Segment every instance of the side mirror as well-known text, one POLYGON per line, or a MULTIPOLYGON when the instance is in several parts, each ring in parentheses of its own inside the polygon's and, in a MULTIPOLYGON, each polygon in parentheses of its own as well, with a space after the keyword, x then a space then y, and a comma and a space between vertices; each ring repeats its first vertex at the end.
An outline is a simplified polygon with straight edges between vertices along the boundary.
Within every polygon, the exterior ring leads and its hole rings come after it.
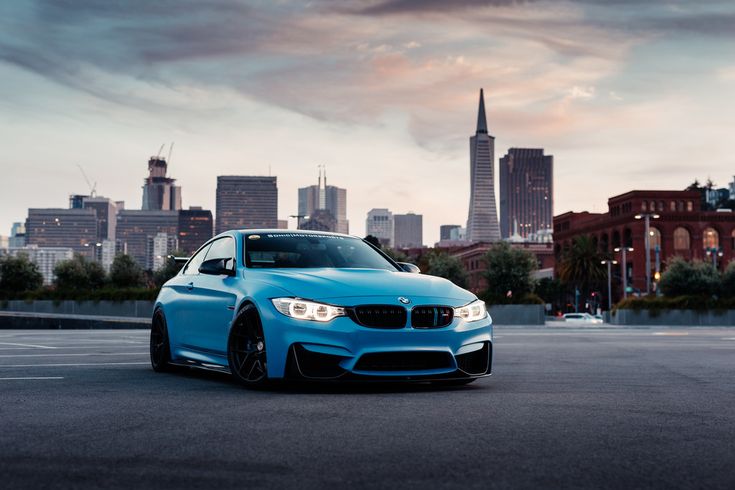
POLYGON ((397 262, 397 263, 403 270, 403 271, 411 273, 420 274, 421 272, 420 268, 414 264, 410 263, 401 262, 397 262))
POLYGON ((227 268, 227 262, 232 259, 211 259, 203 262, 200 266, 198 270, 200 273, 210 275, 220 275, 235 276, 235 271, 227 268))

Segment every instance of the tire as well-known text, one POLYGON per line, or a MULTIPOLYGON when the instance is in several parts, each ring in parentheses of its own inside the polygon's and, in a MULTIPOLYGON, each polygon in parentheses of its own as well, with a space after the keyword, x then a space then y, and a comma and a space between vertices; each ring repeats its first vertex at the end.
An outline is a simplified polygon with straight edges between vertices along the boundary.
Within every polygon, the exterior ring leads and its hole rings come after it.
POLYGON ((239 383, 249 388, 262 388, 271 384, 267 374, 267 358, 265 338, 261 321, 255 305, 249 304, 240 310, 234 318, 228 342, 228 363, 233 378, 239 383))
POLYGON ((150 359, 153 370, 157 372, 167 372, 172 370, 169 338, 165 316, 161 310, 157 310, 154 314, 151 325, 150 346, 150 359))

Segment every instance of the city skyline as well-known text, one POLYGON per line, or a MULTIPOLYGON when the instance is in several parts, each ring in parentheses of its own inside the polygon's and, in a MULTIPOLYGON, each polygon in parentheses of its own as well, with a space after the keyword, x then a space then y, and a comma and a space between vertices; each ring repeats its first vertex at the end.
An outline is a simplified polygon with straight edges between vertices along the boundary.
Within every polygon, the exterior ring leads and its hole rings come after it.
POLYGON ((438 241, 440 224, 464 222, 469 200, 466 135, 473 126, 477 90, 483 86, 498 156, 513 147, 544 147, 557 161, 555 212, 605 209, 605 197, 633 188, 682 189, 695 178, 711 177, 722 187, 733 178, 733 161, 728 142, 735 112, 735 41, 732 29, 735 7, 725 2, 615 3, 609 6, 594 2, 344 2, 339 9, 325 2, 265 5, 255 8, 231 1, 191 3, 174 10, 151 4, 120 12, 117 5, 8 3, 0 7, 0 84, 5 92, 0 120, 3 207, 0 211, 0 234, 7 234, 13 222, 22 221, 29 207, 60 207, 72 193, 89 193, 76 165, 82 165, 103 195, 132 204, 140 201, 139 162, 153 154, 162 142, 177 141, 171 171, 183 189, 184 209, 194 204, 215 210, 216 175, 278 175, 280 219, 297 210, 295 190, 307 183, 319 162, 328 165, 332 179, 351 192, 347 218, 355 224, 351 232, 362 236, 364 217, 370 208, 410 209, 424 215, 425 243, 438 241), (442 206, 436 206, 435 195, 451 195, 442 206), (707 168, 692 164, 705 152, 707 168), (397 167, 413 178, 394 179, 397 167))

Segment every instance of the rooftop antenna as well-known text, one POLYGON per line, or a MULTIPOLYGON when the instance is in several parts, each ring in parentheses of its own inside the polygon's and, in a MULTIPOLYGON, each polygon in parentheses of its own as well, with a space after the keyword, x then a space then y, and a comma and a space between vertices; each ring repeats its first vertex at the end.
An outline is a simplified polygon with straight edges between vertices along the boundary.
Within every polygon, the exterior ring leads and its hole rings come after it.
POLYGON ((80 170, 90 190, 90 197, 96 197, 96 188, 97 182, 94 182, 94 184, 92 184, 86 173, 81 165, 77 164, 77 166, 80 170))
POLYGON ((167 161, 170 165, 172 152, 174 146, 174 142, 172 142, 170 146, 167 158, 167 161))

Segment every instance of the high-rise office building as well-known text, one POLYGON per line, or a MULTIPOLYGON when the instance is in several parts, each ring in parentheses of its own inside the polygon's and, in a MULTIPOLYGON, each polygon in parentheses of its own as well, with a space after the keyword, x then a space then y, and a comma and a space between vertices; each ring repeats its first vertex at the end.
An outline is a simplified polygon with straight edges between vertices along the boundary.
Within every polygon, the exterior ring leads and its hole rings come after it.
POLYGON ((15 257, 20 255, 24 255, 32 262, 36 264, 43 277, 44 286, 52 284, 55 278, 54 269, 59 262, 72 259, 75 252, 71 247, 39 247, 35 245, 30 245, 23 247, 14 247, 7 250, 8 255, 15 257))
POLYGON ((325 209, 317 209, 307 218, 300 219, 301 223, 299 225, 298 229, 305 230, 320 231, 335 232, 337 228, 337 221, 329 210, 325 209))
POLYGON ((144 181, 143 191, 142 210, 148 210, 152 211, 159 210, 172 211, 181 209, 181 187, 175 185, 175 179, 167 177, 167 163, 165 158, 157 156, 149 158, 148 165, 149 176, 144 181))
POLYGON ((104 197, 100 197, 96 196, 92 197, 87 196, 83 198, 82 208, 87 209, 95 209, 97 218, 97 241, 100 243, 105 240, 115 240, 117 208, 116 202, 104 197))
POLYGON ((519 237, 524 240, 543 234, 553 226, 553 156, 544 154, 544 149, 512 148, 500 159, 499 170, 500 223, 502 238, 519 237))
POLYGON ((458 229, 461 228, 461 225, 441 225, 440 228, 440 240, 450 240, 451 238, 452 230, 458 229))
POLYGON ((200 207, 191 207, 187 210, 183 210, 179 211, 178 226, 178 249, 188 254, 192 254, 202 245, 213 236, 213 218, 211 210, 205 210, 200 207))
POLYGON ((251 176, 217 176, 216 203, 216 234, 232 229, 278 228, 278 223, 277 213, 278 207, 277 177, 251 176))
MULTIPOLYGON (((341 233, 349 233, 349 223, 346 216, 346 189, 333 186, 327 185, 326 170, 322 173, 323 167, 320 167, 319 172, 318 184, 298 189, 298 215, 304 217, 314 215, 317 210, 328 210, 334 218, 334 229, 326 230, 321 231, 331 231, 341 233)), ((307 218, 299 218, 299 228, 302 229, 302 222, 307 218)), ((323 219, 324 214, 321 213, 323 219)))
POLYGON ((366 222, 366 235, 371 235, 377 238, 383 246, 393 247, 394 242, 394 220, 393 213, 389 210, 385 208, 375 208, 368 211, 366 222))
POLYGON ((150 270, 159 270, 164 264, 169 254, 177 249, 177 235, 163 232, 159 232, 152 236, 147 236, 147 244, 146 257, 147 263, 145 267, 150 270))
POLYGON ((494 186, 494 137, 488 134, 483 92, 481 88, 480 95, 476 133, 470 138, 471 188, 467 228, 468 241, 477 242, 498 242, 501 238, 497 214, 497 207, 494 186))
POLYGON ((71 248, 75 252, 91 258, 95 258, 94 249, 97 242, 97 212, 93 209, 82 209, 30 208, 28 212, 28 217, 26 223, 26 245, 35 245, 42 248, 53 247, 71 248))
POLYGON ((154 249, 149 245, 149 240, 154 238, 161 232, 174 239, 177 235, 179 222, 179 213, 174 211, 124 210, 119 212, 117 217, 116 248, 118 252, 124 252, 132 256, 141 267, 153 268, 154 249))
POLYGON ((422 215, 411 213, 406 214, 396 214, 393 216, 394 222, 394 246, 397 248, 419 248, 423 246, 423 240, 422 215))
POLYGON ((26 232, 25 223, 21 222, 14 222, 11 227, 10 235, 8 241, 8 247, 17 248, 24 247, 26 244, 26 232))

